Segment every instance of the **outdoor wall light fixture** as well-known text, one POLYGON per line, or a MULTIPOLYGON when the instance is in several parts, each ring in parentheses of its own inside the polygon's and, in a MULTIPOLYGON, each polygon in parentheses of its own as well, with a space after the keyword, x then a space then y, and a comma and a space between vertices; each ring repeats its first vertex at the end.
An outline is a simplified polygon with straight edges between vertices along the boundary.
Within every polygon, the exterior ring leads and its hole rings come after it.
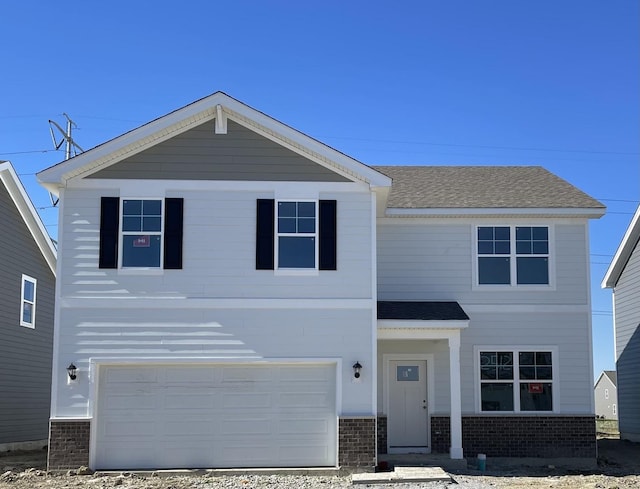
POLYGON ((72 363, 66 368, 69 378, 72 380, 76 380, 77 376, 76 374, 77 370, 76 366, 72 363))
POLYGON ((362 365, 358 362, 360 361, 355 361, 357 362, 353 365, 354 373, 354 377, 355 379, 359 379, 361 375, 360 372, 362 368, 362 365))

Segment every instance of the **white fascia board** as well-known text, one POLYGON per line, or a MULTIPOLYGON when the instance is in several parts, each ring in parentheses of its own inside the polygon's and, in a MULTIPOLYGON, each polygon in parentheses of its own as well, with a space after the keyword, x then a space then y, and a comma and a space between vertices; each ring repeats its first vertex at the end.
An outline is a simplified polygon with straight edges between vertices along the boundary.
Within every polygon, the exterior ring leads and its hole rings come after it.
POLYGON ((16 206, 22 218, 30 232, 54 276, 56 275, 56 270, 57 252, 49 235, 24 187, 11 164, 9 161, 0 163, 0 178, 16 206))
POLYGON ((615 287, 627 263, 637 244, 640 237, 640 205, 634 215, 622 239, 602 281, 601 288, 611 288, 615 287))
POLYGON ((536 217, 567 217, 600 218, 605 214, 605 209, 593 208, 414 208, 387 208, 385 215, 391 217, 427 217, 460 216, 495 217, 517 216, 536 217))
POLYGON ((464 329, 469 327, 469 320, 413 320, 391 319, 386 319, 384 320, 378 319, 377 323, 378 329, 458 329, 464 329))
POLYGON ((37 176, 40 182, 52 192, 57 192, 58 187, 66 185, 66 181, 72 178, 89 174, 173 137, 195 126, 216 118, 221 106, 225 116, 287 148, 305 156, 351 179, 365 180, 373 187, 388 187, 392 184, 390 178, 320 142, 232 98, 222 92, 218 92, 159 118, 96 147, 71 159, 39 172, 37 176))

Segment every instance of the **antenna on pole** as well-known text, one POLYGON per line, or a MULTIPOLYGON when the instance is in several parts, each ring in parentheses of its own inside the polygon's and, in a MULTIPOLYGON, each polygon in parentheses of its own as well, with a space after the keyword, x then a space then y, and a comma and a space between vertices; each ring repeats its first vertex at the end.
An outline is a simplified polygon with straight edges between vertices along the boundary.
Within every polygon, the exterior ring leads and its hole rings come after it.
MULTIPOLYGON (((72 129, 77 127, 74 121, 70 118, 68 114, 64 113, 62 114, 66 119, 66 131, 59 124, 52 120, 49 120, 50 132, 55 149, 58 150, 65 142, 65 160, 71 159, 71 152, 74 156, 85 151, 73 140, 72 133, 72 129), (54 130, 55 128, 62 134, 62 138, 58 143, 54 130)), ((54 199, 53 195, 50 192, 50 198, 53 206, 57 205, 60 199, 54 199)))

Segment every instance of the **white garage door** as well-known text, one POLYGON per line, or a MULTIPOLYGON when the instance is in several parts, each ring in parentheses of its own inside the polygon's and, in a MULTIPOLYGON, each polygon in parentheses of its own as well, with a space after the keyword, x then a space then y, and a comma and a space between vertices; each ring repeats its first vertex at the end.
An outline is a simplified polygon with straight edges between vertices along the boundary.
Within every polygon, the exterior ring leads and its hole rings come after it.
POLYGON ((335 365, 316 365, 217 365, 107 366, 100 368, 96 420, 95 469, 102 469, 335 466, 337 449, 335 365))

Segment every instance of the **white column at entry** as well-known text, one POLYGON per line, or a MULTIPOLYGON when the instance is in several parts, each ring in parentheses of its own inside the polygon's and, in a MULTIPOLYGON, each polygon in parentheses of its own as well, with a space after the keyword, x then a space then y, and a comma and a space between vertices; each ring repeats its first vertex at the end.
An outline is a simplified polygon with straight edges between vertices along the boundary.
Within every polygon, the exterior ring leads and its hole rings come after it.
POLYGON ((450 450, 450 459, 463 459, 462 436, 461 403, 461 387, 460 364, 460 332, 456 331, 448 337, 450 364, 450 391, 451 395, 450 426, 451 443, 450 450))

